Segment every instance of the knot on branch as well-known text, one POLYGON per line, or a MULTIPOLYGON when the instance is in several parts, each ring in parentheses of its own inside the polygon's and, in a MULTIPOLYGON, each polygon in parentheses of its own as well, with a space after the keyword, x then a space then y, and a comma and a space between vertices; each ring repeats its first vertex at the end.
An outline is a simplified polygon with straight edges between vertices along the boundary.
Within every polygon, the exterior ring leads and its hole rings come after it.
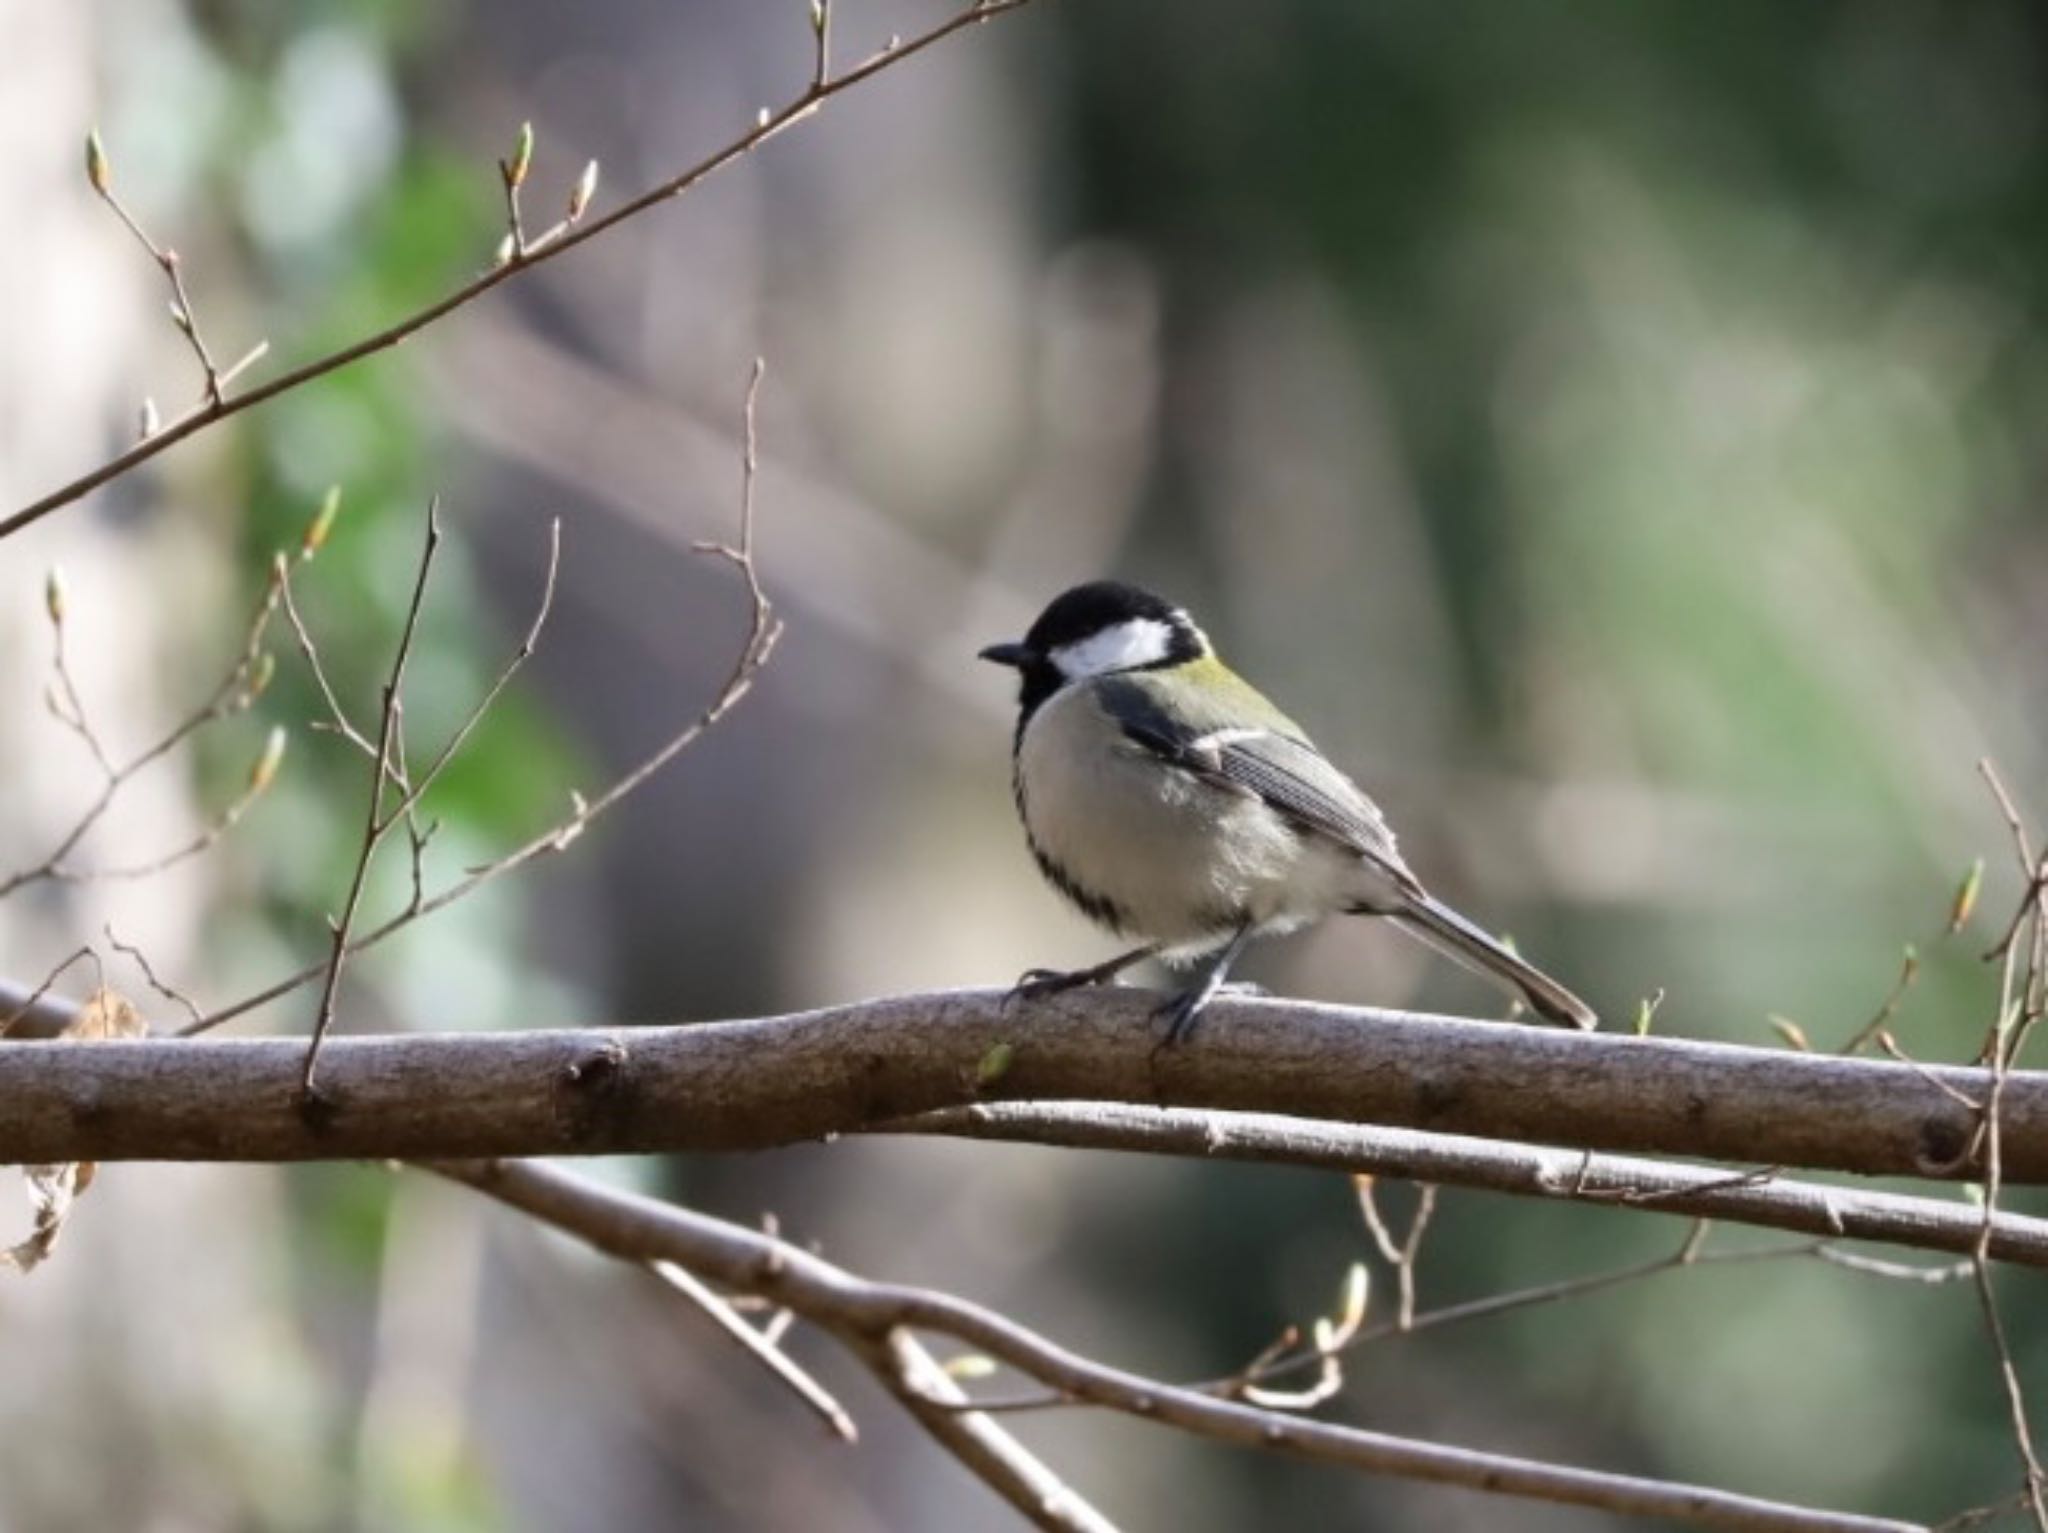
POLYGON ((583 1145, 597 1136, 604 1121, 622 1113, 631 1093, 626 1071, 631 1055, 623 1040, 613 1035, 580 1047, 573 1057, 557 1069, 555 1080, 556 1110, 572 1141, 583 1145))

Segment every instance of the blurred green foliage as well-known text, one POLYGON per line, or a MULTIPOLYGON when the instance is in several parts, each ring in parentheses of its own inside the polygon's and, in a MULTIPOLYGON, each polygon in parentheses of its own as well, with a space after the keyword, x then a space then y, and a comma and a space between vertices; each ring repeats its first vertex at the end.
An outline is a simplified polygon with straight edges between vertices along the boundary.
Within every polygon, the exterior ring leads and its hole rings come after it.
MULTIPOLYGON (((1462 750, 1534 770, 1622 776, 1799 822, 1787 841, 1715 849, 1696 874, 1750 893, 1697 908, 1681 888, 1542 928, 1551 963, 1673 989, 1657 1029, 1769 1042, 1762 1013, 1786 1010, 1829 1048, 1877 1008, 1906 938, 1923 938, 1970 855, 2007 850, 1971 766, 1991 746, 2034 781, 2045 741, 2020 711, 2045 630, 1984 581, 1983 561, 2042 548, 2037 433, 2048 355, 2038 323, 2048 225, 2043 109, 2048 13, 2028 5, 1685 3, 1681 0, 1409 5, 1290 0, 1257 9, 1144 2, 1063 7, 1056 41, 1064 169, 1054 216, 1069 235, 1129 245, 1160 277, 1170 366, 1197 371, 1229 316, 1278 288, 1321 294, 1330 344, 1372 376, 1430 548, 1429 572, 1455 640, 1462 750), (1863 848, 1853 872, 1799 859, 1823 825, 1863 848)), ((1416 1345, 1391 1367, 1409 1386, 1452 1375, 1525 1421, 1589 1412, 1653 1471, 1896 1514, 1938 1516, 2013 1480, 2011 1435, 1980 1329, 1961 1293, 1773 1263, 1747 1272, 1675 1273, 1629 1293, 1416 1345)), ((1429 1250, 1430 1293, 1440 1300, 1655 1255, 1676 1243, 1680 1226, 1454 1196, 1429 1250)), ((1183 1208, 1120 1236, 1134 1297, 1217 1249, 1289 1252, 1331 1219, 1327 1187, 1228 1194, 1208 1167, 1183 1208)), ((1196 575, 1227 614, 1249 538, 1221 541, 1188 508, 1220 500, 1214 422, 1198 379, 1171 392, 1141 560, 1196 575)), ((1945 1058, 1969 1051, 1990 1014, 1991 977, 1974 956, 2002 908, 1962 939, 1933 945, 1900 1027, 1914 1049, 1945 1058)), ((1215 1326, 1249 1351, 1273 1294, 1259 1263, 1205 1269, 1215 1326)), ((1315 1519, 1315 1489, 1291 1466, 1244 1463, 1232 1472, 1241 1517, 1315 1519)), ((2006 1285, 2026 1378, 2041 1383, 2048 1335, 2017 1276, 2006 1285)), ((1368 1420, 1402 1421, 1373 1363, 1352 1392, 1368 1420)), ((1622 826, 1584 824, 1559 860, 1594 860, 1622 826)), ((1355 692, 1401 658, 1351 653, 1355 692)), ((1271 509, 1237 503, 1219 517, 1255 523, 1271 509)), ((1318 451, 1306 418, 1291 450, 1318 451)), ((1524 1526, 1506 1510, 1476 1525, 1524 1526)))

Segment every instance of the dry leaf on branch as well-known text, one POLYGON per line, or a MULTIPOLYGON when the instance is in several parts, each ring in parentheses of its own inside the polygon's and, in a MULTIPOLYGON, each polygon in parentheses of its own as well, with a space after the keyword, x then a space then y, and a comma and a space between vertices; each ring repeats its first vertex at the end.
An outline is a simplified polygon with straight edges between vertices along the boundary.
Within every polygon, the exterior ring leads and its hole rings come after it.
MULTIPOLYGON (((89 1161, 23 1166, 34 1222, 30 1234, 11 1248, 0 1250, 0 1265, 26 1274, 50 1255, 74 1203, 91 1185, 97 1164, 89 1161)), ((93 993, 59 1036, 76 1042, 142 1037, 148 1030, 139 1012, 125 997, 103 985, 93 993)))

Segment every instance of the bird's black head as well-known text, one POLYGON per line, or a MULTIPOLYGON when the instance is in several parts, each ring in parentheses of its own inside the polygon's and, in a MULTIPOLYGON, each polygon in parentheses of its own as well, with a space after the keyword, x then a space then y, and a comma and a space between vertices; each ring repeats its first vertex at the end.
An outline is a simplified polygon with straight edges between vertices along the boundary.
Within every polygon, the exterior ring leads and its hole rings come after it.
POLYGON ((1037 618, 1021 642, 994 644, 980 652, 980 658, 1016 668, 1021 676, 1020 701, 1026 716, 1066 683, 1096 675, 1176 665, 1208 653, 1207 641, 1185 611, 1141 588, 1111 580, 1075 586, 1054 599, 1037 618))

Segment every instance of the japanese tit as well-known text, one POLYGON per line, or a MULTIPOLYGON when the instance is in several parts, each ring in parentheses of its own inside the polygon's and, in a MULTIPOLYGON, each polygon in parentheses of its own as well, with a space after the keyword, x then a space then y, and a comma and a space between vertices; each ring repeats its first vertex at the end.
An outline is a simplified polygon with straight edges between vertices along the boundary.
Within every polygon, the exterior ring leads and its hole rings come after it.
POLYGON ((992 644, 979 657, 1018 670, 1021 705, 1013 742, 1013 791, 1031 851, 1046 878, 1089 918, 1143 944, 1098 966, 1069 973, 1032 971, 1018 987, 1028 997, 1105 981, 1147 956, 1177 963, 1206 959, 1195 982, 1165 1005, 1168 1043, 1184 1039, 1246 945, 1255 937, 1287 933, 1339 913, 1383 915, 1467 967, 1503 983, 1548 1022, 1590 1030, 1598 1019, 1583 1001, 1427 892, 1403 861, 1379 808, 1317 750, 1299 726, 1221 662, 1187 612, 1139 588, 1107 581, 1080 585, 1053 599, 1020 642, 992 644))

